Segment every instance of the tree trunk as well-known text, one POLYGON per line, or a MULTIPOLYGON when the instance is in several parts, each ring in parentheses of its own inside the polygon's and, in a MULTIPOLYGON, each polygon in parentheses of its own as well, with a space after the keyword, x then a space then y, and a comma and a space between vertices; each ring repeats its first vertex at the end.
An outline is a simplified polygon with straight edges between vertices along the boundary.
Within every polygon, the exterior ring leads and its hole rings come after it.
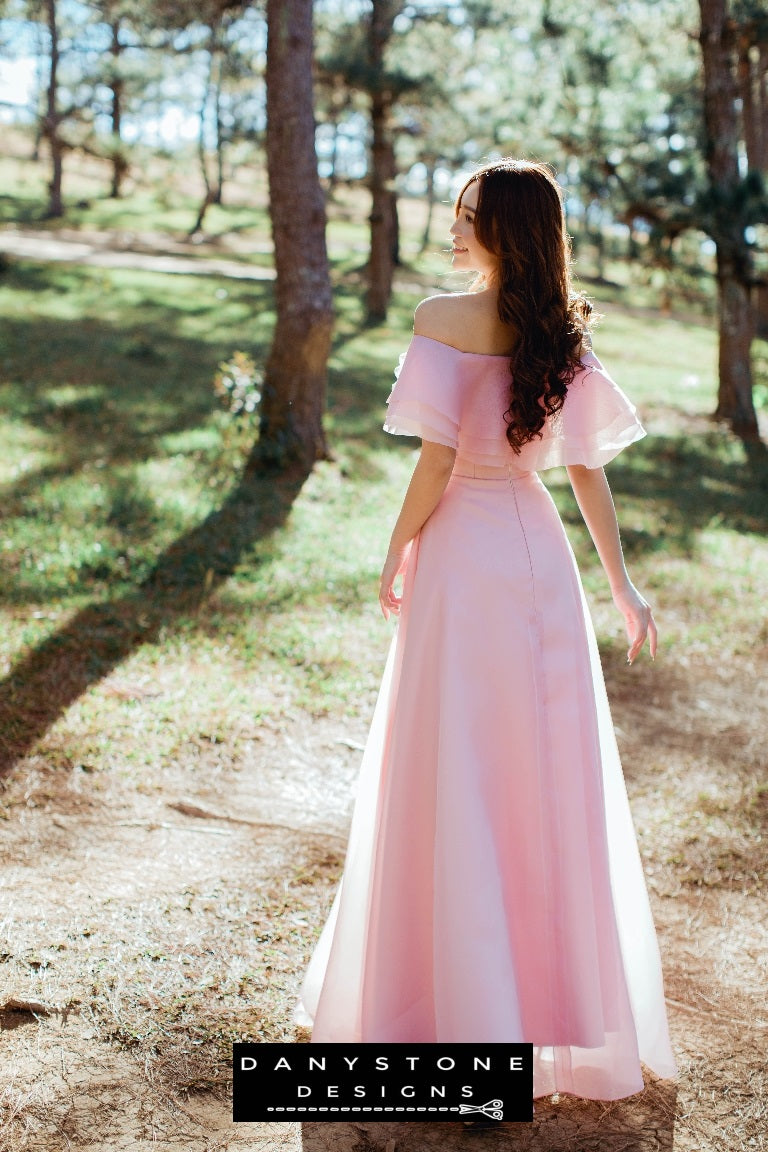
POLYGON ((391 149, 391 176, 389 194, 390 222, 392 254, 393 267, 399 267, 401 264, 398 198, 395 189, 396 165, 394 147, 391 149))
POLYGON ((394 188, 396 165, 390 125, 392 94, 386 82, 385 67, 385 50, 392 31, 395 18, 402 6, 397 0, 372 0, 368 42, 368 62, 372 78, 371 99, 371 151, 369 183, 372 202, 370 218, 370 254, 368 270, 367 313, 368 323, 385 321, 391 296, 394 267, 399 258, 396 194, 394 188))
POLYGON ((112 173, 110 194, 111 198, 120 198, 122 191, 122 182, 127 172, 128 166, 124 153, 121 133, 122 125, 122 103, 124 84, 118 70, 119 58, 123 48, 120 39, 120 21, 118 17, 111 25, 112 35, 110 49, 114 64, 114 73, 111 79, 111 89, 112 99, 111 103, 112 163, 112 173))
MULTIPOLYGON (((756 104, 755 120, 759 130, 759 145, 757 154, 750 165, 762 173, 764 178, 768 177, 768 37, 759 41, 757 48, 757 78, 755 98, 756 104)), ((764 338, 768 337, 768 283, 759 283, 755 291, 755 305, 758 334, 764 338)))
POLYGON ((270 210, 275 251, 277 320, 266 368, 260 415, 260 434, 252 462, 255 467, 310 470, 315 462, 328 456, 322 421, 333 321, 332 300, 325 236, 325 205, 317 168, 312 78, 312 0, 267 0, 267 159, 270 210))
POLYGON ((332 128, 331 151, 328 162, 330 167, 328 175, 328 192, 332 198, 340 181, 338 172, 339 152, 339 146, 343 134, 340 126, 344 112, 349 110, 352 102, 351 91, 344 82, 331 79, 328 94, 328 108, 325 122, 332 128))
POLYGON ((209 45, 209 54, 208 75, 204 84, 202 98, 198 113, 198 158, 200 172, 204 187, 204 201, 210 202, 213 188, 208 169, 205 131, 208 107, 210 99, 211 85, 214 63, 213 32, 211 32, 211 41, 209 45))
POLYGON ((719 326, 719 383, 718 400, 715 418, 728 421, 737 436, 747 440, 760 439, 752 392, 751 349, 754 327, 749 287, 741 282, 734 268, 732 254, 726 245, 718 244, 717 253, 718 306, 719 326))
POLYGON ((704 88, 705 153, 713 205, 710 231, 717 248, 718 315, 719 319, 719 388, 715 418, 727 421, 737 435, 746 440, 759 439, 759 431, 753 402, 750 352, 753 335, 753 322, 750 304, 750 254, 744 236, 744 227, 737 207, 740 178, 738 163, 739 125, 736 104, 737 88, 729 33, 727 0, 699 0, 701 19, 700 40, 702 53, 704 88))
POLYGON ((761 127, 760 142, 760 151, 757 166, 763 173, 768 172, 768 39, 759 44, 758 51, 757 120, 761 127))
POLYGON ((738 86, 742 104, 742 115, 744 130, 744 141, 748 167, 752 168, 756 157, 761 150, 760 141, 762 126, 757 119, 756 95, 753 77, 753 69, 751 57, 751 38, 746 30, 742 30, 738 38, 737 70, 738 86))
POLYGON ((420 254, 424 254, 430 245, 435 201, 435 179, 436 163, 434 159, 430 158, 429 160, 424 161, 426 170, 426 190, 425 195, 427 207, 427 214, 420 249, 420 254))
POLYGON ((332 112, 329 122, 332 128, 331 151, 329 160, 330 168, 328 176, 328 191, 332 197, 338 185, 337 167, 338 157, 339 131, 339 122, 338 117, 335 112, 332 112))
POLYGON ((756 326, 756 334, 764 339, 768 338, 768 285, 761 283, 756 286, 754 294, 754 306, 756 326))
POLYGON ((187 237, 191 238, 195 237, 202 232, 205 217, 209 208, 214 201, 215 190, 211 188, 206 193, 201 203, 195 222, 189 232, 187 237))
POLYGON ((387 139, 388 131, 388 101, 381 92, 375 92, 372 97, 371 108, 372 135, 370 185, 371 198, 370 229, 370 250, 368 270, 367 317, 369 322, 385 322, 391 296, 394 266, 393 255, 393 221, 388 184, 391 166, 390 159, 391 149, 387 139))
POLYGON ((45 118, 44 133, 49 145, 51 162, 51 178, 49 184, 49 199, 47 216, 52 218, 64 216, 62 193, 63 158, 64 147, 59 133, 60 119, 58 108, 58 76, 59 50, 56 0, 46 0, 46 12, 50 43, 50 62, 47 91, 47 105, 45 118))
MULTIPOLYGON (((210 30, 208 49, 209 54, 208 73, 204 86, 202 99, 198 114, 198 158, 200 172, 204 187, 204 193, 196 220, 188 234, 191 238, 202 231, 205 217, 210 206, 217 202, 217 187, 209 175, 205 131, 208 110, 211 100, 211 95, 214 90, 214 79, 216 64, 217 42, 217 27, 212 23, 210 30)), ((218 110, 216 118, 218 122, 218 110)))
MULTIPOLYGON (((768 101, 766 97, 766 87, 768 79, 768 40, 763 25, 754 20, 740 25, 738 39, 738 80, 744 127, 744 143, 748 169, 752 172, 759 172, 765 177, 768 173, 768 101)), ((765 336, 768 331, 768 285, 761 282, 753 285, 751 295, 755 321, 755 335, 765 336)))
POLYGON ((223 78, 223 49, 219 56, 214 92, 214 110, 216 157, 216 185, 214 191, 214 203, 220 206, 223 202, 224 160, 224 136, 221 113, 221 102, 223 78))
POLYGON ((46 110, 47 102, 46 57, 48 53, 42 24, 35 20, 35 127, 31 159, 36 163, 40 161, 40 154, 41 144, 45 136, 46 110))
POLYGON ((596 277, 602 281, 605 277, 605 249, 601 207, 600 202, 593 199, 586 199, 584 213, 585 230, 587 242, 592 244, 594 249, 595 269, 596 277))

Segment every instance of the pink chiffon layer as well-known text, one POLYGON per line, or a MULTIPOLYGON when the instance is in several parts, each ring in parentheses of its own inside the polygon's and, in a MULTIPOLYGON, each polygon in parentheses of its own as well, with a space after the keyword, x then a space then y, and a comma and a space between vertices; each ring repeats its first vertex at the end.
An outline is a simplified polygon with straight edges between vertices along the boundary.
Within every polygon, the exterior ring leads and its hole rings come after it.
POLYGON ((508 477, 479 479, 456 475, 418 537, 409 559, 401 614, 391 646, 359 776, 343 878, 305 977, 295 1019, 311 1028, 314 1042, 531 1042, 534 1046, 534 1097, 563 1091, 587 1098, 616 1099, 643 1090, 641 1062, 663 1078, 677 1071, 668 1035, 659 952, 593 631, 572 551, 553 502, 534 469, 575 462, 597 467, 644 434, 631 405, 593 356, 586 357, 558 419, 517 458, 508 450, 502 419, 509 377, 505 358, 467 354, 424 337, 414 337, 393 392, 385 427, 456 446, 461 460, 510 465, 508 477))

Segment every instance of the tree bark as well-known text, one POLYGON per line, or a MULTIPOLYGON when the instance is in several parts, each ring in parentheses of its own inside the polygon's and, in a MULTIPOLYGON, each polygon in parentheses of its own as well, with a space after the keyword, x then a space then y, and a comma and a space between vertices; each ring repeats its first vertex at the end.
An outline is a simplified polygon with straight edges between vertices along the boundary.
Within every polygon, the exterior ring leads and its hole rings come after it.
POLYGON ((56 0, 46 0, 45 6, 50 43, 50 61, 47 90, 47 105, 44 124, 44 135, 48 142, 51 161, 51 178, 48 186, 49 198, 47 216, 52 218, 61 217, 64 213, 62 194, 63 160, 64 147, 59 133, 60 119, 58 108, 58 80, 59 48, 56 0))
POLYGON ((370 249, 366 306, 368 323, 385 321, 391 296, 394 267, 399 258, 399 241, 397 223, 397 205, 394 185, 396 165, 390 122, 393 95, 386 81, 385 64, 385 50, 392 33, 395 18, 403 5, 397 0, 372 0, 368 38, 368 62, 371 79, 371 150, 369 183, 371 195, 370 234, 370 249))
POLYGON ((31 159, 37 164, 40 160, 40 148, 45 135, 45 129, 47 98, 46 64, 47 48, 42 23, 35 20, 35 129, 31 159))
POLYGON ((277 320, 266 368, 260 415, 260 433, 252 463, 261 468, 310 470, 315 462, 328 456, 322 420, 333 322, 332 299, 325 236, 325 205, 317 168, 312 79, 312 0, 267 0, 267 162, 271 217, 277 277, 275 287, 277 320))
POLYGON ((198 157, 200 172, 204 187, 204 201, 210 203, 213 191, 213 186, 209 175, 205 133, 206 122, 211 92, 215 55, 214 41, 215 33, 211 28, 208 50, 209 54, 208 67, 208 73, 203 88, 203 94, 198 113, 198 157))
POLYGON ((112 163, 112 173, 110 194, 111 198, 120 198, 122 191, 122 182, 128 170, 128 166, 124 153, 121 133, 122 127, 122 104, 124 85, 118 70, 119 58, 122 51, 122 44, 120 40, 120 20, 118 16, 111 24, 111 39, 110 50, 114 64, 114 71, 110 85, 112 97, 111 103, 112 163))
MULTIPOLYGON (((768 177, 768 39, 765 35, 765 29, 763 25, 763 38, 758 39, 757 52, 757 79, 755 87, 755 121, 758 128, 758 151, 750 165, 762 173, 764 178, 768 177)), ((757 332, 763 338, 768 337, 768 285, 763 282, 757 285, 755 291, 755 303, 757 332)))
POLYGON ((744 141, 749 167, 752 167, 752 162, 760 150, 760 136, 762 127, 756 119, 755 94, 753 80, 753 71, 751 57, 751 38, 746 30, 741 30, 738 39, 737 66, 738 87, 742 103, 742 114, 744 129, 744 141))
POLYGON ((699 0, 701 20, 700 37, 703 66, 704 93, 705 151, 713 209, 710 223, 711 235, 716 244, 719 334, 719 388, 715 418, 727 421, 737 435, 746 440, 757 440, 759 434, 752 393, 751 350, 753 323, 750 301, 750 254, 744 236, 744 227, 737 208, 740 177, 738 161, 739 124, 736 103, 737 90, 727 0, 699 0))
POLYGON ((760 43, 758 49, 758 73, 757 98, 758 108, 757 117, 762 129, 761 134, 761 148, 758 165, 761 171, 768 172, 768 39, 760 43))
MULTIPOLYGON (((195 222, 188 234, 192 238, 202 231, 205 217, 210 206, 215 203, 220 203, 220 191, 210 177, 205 134, 206 122, 212 94, 215 96, 215 75, 218 46, 218 25, 213 21, 209 28, 208 53, 208 73, 204 84, 202 98, 198 114, 198 135, 197 144, 199 167, 204 187, 204 192, 195 222)), ((218 108, 216 108, 216 130, 218 133, 218 108)))
POLYGON ((224 64, 223 54, 226 48, 222 44, 217 64, 213 106, 214 112, 216 159, 216 185, 214 191, 214 203, 220 206, 223 202, 224 160, 224 132, 222 120, 222 95, 224 64))
POLYGON ((332 126, 332 132, 331 151, 329 160, 330 168, 328 176, 328 191, 332 197, 338 185, 337 167, 338 157, 339 131, 339 121, 335 111, 332 111, 331 116, 327 122, 332 126))
MULTIPOLYGON (((768 31, 764 23, 753 19, 742 23, 738 29, 738 81, 744 127, 744 143, 748 170, 768 176, 768 101, 766 97, 766 85, 768 78, 768 31)), ((768 331, 768 286, 764 281, 753 285, 751 296, 755 319, 755 333, 763 337, 768 331)))
POLYGON ((215 189, 209 188, 204 197, 200 205, 196 219, 188 234, 188 238, 193 238, 202 232, 205 217, 209 208, 214 201, 215 189))

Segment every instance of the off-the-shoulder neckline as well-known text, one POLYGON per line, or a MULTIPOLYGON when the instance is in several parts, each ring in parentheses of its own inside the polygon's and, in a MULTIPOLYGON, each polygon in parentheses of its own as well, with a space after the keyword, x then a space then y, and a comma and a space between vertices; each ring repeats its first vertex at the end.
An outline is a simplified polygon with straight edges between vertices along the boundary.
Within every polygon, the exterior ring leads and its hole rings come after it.
MULTIPOLYGON (((512 358, 507 354, 479 353, 462 350, 443 341, 420 334, 414 334, 413 339, 426 340, 432 343, 455 352, 459 355, 509 361, 512 358)), ((592 349, 586 349, 581 358, 582 364, 587 357, 591 356, 596 359, 592 349)))
POLYGON ((511 357, 507 354, 482 353, 466 351, 458 348, 443 341, 420 334, 414 334, 413 339, 426 340, 464 356, 498 359, 509 361, 511 357))

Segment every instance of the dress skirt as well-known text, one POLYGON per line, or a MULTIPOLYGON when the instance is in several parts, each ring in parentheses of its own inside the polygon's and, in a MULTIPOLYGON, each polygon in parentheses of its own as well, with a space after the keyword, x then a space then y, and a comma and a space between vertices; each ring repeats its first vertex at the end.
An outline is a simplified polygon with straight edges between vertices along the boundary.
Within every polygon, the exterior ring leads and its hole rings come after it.
POLYGON ((400 614, 362 763, 342 883, 304 980, 297 1020, 313 1026, 313 1042, 531 1042, 534 1046, 534 1096, 563 1092, 607 1101, 643 1090, 641 1060, 662 1077, 675 1073, 666 1020, 658 947, 605 691, 595 637, 572 550, 553 501, 535 471, 510 480, 454 477, 412 547, 400 614))

